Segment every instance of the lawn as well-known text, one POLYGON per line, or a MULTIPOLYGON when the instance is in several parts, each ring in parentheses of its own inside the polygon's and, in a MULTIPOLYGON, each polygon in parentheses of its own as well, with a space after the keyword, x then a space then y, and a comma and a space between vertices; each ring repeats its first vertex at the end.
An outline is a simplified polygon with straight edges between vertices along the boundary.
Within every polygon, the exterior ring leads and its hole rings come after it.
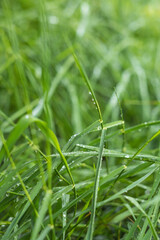
POLYGON ((0 7, 0 240, 7 240, 93 240, 151 240, 160 238, 160 192, 159 188, 160 180, 160 82, 160 4, 158 0, 144 1, 133 0, 127 1, 113 0, 109 1, 71 0, 38 0, 34 1, 28 0, 0 0, 0 7))

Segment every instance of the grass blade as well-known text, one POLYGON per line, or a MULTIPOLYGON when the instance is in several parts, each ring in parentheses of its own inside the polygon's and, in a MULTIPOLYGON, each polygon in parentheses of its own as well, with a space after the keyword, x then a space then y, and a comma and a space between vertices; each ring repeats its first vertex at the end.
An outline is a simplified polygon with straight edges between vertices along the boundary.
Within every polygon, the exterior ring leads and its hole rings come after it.
POLYGON ((103 121, 101 112, 99 104, 97 100, 94 92, 87 76, 84 70, 77 57, 75 53, 73 51, 73 55, 76 63, 81 75, 89 90, 89 92, 91 95, 94 103, 98 112, 99 118, 99 120, 101 124, 102 130, 103 128, 103 121))
POLYGON ((147 219, 149 223, 150 227, 152 231, 152 233, 155 239, 158 240, 159 238, 153 225, 149 217, 140 205, 135 199, 136 198, 128 197, 130 196, 125 196, 126 200, 127 199, 139 209, 144 215, 147 219))
POLYGON ((96 173, 94 187, 92 203, 91 213, 91 217, 88 229, 87 234, 85 239, 88 240, 89 240, 93 239, 94 225, 95 219, 96 207, 97 203, 98 191, 100 175, 102 159, 103 148, 104 144, 105 132, 104 128, 102 131, 100 144, 99 151, 98 159, 96 169, 96 173))
POLYGON ((43 220, 44 218, 46 213, 49 206, 50 200, 51 200, 52 192, 51 190, 47 190, 46 194, 43 200, 40 212, 39 211, 39 216, 38 216, 32 232, 31 239, 32 240, 36 240, 41 227, 42 222, 43 224, 43 220))

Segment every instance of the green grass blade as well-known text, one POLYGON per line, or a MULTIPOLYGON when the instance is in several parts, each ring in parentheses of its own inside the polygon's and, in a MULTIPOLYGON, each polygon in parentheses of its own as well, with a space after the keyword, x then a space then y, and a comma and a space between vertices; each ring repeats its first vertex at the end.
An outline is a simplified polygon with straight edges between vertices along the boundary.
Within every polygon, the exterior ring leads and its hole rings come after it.
POLYGON ((80 137, 84 136, 89 133, 93 131, 94 131, 94 130, 99 128, 99 123, 100 125, 99 121, 96 121, 93 123, 81 132, 73 135, 69 140, 65 146, 63 148, 63 152, 67 150, 70 150, 71 146, 72 148, 80 138, 80 137))
POLYGON ((52 191, 51 190, 47 190, 46 194, 43 200, 40 212, 39 211, 39 216, 38 216, 33 229, 31 237, 31 240, 36 240, 41 227, 41 225, 43 222, 43 220, 48 209, 52 194, 52 191))
POLYGON ((127 199, 139 209, 144 215, 147 219, 149 223, 150 227, 152 231, 152 233, 154 237, 154 239, 158 240, 159 238, 155 229, 150 219, 150 218, 143 209, 140 205, 135 199, 136 198, 128 197, 130 196, 125 196, 126 200, 127 199))
POLYGON ((41 233, 37 239, 38 240, 44 240, 49 232, 50 232, 52 228, 53 227, 49 225, 46 227, 45 228, 41 233))
POLYGON ((152 170, 142 177, 140 178, 136 181, 135 181, 131 184, 118 192, 107 199, 97 204, 98 207, 105 205, 106 203, 113 200, 117 198, 124 193, 125 193, 136 187, 138 184, 142 182, 154 172, 157 168, 158 167, 154 167, 152 170))
POLYGON ((104 142, 105 134, 105 130, 103 129, 102 131, 100 144, 99 151, 98 159, 96 169, 96 173, 94 187, 92 203, 91 213, 91 217, 88 229, 87 234, 85 239, 87 240, 91 239, 89 240, 93 239, 94 226, 96 210, 97 201, 98 193, 99 183, 101 167, 102 161, 102 157, 104 142))
POLYGON ((146 146, 158 136, 160 135, 160 130, 158 130, 149 140, 144 143, 142 147, 138 149, 138 150, 132 157, 128 162, 127 165, 142 151, 146 146))
MULTIPOLYGON (((28 209, 30 205, 30 202, 28 201, 23 208, 22 211, 18 212, 17 216, 15 217, 10 225, 7 229, 5 233, 2 238, 2 240, 8 240, 8 239, 11 234, 13 230, 17 224, 21 219, 24 215, 28 209)), ((33 201, 38 194, 40 190, 42 187, 42 183, 41 181, 37 183, 35 187, 31 190, 30 194, 32 201, 33 201)))
POLYGON ((87 76, 84 70, 77 57, 75 53, 73 51, 73 55, 78 68, 82 77, 88 88, 89 92, 91 95, 93 99, 93 101, 95 105, 98 112, 99 118, 99 120, 101 124, 102 130, 103 128, 103 121, 101 112, 100 107, 94 92, 87 76))

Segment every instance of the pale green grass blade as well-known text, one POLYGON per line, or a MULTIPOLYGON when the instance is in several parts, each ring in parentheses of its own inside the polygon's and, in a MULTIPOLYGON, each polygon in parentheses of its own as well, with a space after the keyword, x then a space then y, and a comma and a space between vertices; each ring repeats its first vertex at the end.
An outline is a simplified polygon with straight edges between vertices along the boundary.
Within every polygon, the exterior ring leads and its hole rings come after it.
POLYGON ((50 201, 52 196, 52 192, 51 190, 47 190, 47 191, 44 197, 42 204, 41 209, 39 213, 39 216, 38 216, 33 229, 31 237, 31 240, 36 240, 41 227, 41 225, 43 222, 43 220, 48 209, 50 201))
POLYGON ((61 68, 58 72, 54 79, 53 79, 49 90, 48 97, 48 98, 50 102, 58 85, 65 75, 68 70, 69 72, 70 67, 72 66, 74 62, 73 57, 69 57, 61 68))
POLYGON ((41 233, 37 239, 38 240, 44 240, 49 232, 52 230, 52 226, 48 225, 41 233))
POLYGON ((125 240, 129 240, 133 238, 134 234, 134 233, 136 230, 137 228, 138 230, 138 226, 141 220, 142 216, 142 214, 140 214, 134 223, 131 229, 129 229, 129 231, 125 238, 123 239, 125 240))
MULTIPOLYGON (((149 198, 149 199, 153 199, 152 198, 156 192, 159 186, 160 180, 160 175, 159 171, 157 171, 154 182, 149 198)), ((159 205, 160 203, 158 202, 154 205, 156 206, 152 206, 149 210, 148 215, 150 218, 151 219, 152 219, 152 222, 154 225, 154 221, 157 215, 156 213, 157 209, 156 209, 159 205), (152 218, 152 214, 154 217, 152 218), (154 214, 153 212, 154 210, 154 214)), ((138 239, 143 239, 143 238, 145 235, 146 230, 148 225, 148 223, 147 218, 143 225, 143 227, 138 237, 138 239)))
MULTIPOLYGON (((116 224, 125 219, 129 216, 130 216, 130 212, 129 211, 125 211, 125 212, 118 214, 111 220, 111 223, 115 223, 116 224)), ((152 205, 157 203, 158 201, 159 203, 159 196, 157 196, 155 197, 149 201, 146 202, 141 204, 142 207, 145 208, 151 207, 152 205)), ((135 214, 137 211, 137 210, 140 211, 136 208, 138 207, 133 207, 132 209, 135 214)))
POLYGON ((94 226, 96 211, 97 200, 98 194, 99 183, 101 167, 102 161, 102 157, 104 142, 105 135, 105 131, 103 128, 101 135, 101 139, 100 143, 98 159, 96 169, 96 173, 94 187, 92 203, 91 213, 91 217, 88 229, 87 234, 85 239, 91 239, 93 238, 94 226))
MULTIPOLYGON (((71 196, 67 194, 63 194, 62 197, 62 208, 66 206, 68 204, 70 197, 71 196)), ((67 223, 67 211, 64 211, 62 215, 62 223, 63 229, 64 229, 67 223)), ((63 240, 67 239, 66 238, 66 233, 67 232, 63 231, 63 240)))
POLYGON ((147 219, 149 223, 150 227, 152 231, 152 233, 155 239, 158 240, 159 238, 155 229, 150 219, 150 218, 143 209, 140 205, 134 198, 127 196, 124 197, 127 199, 139 209, 144 215, 147 219))

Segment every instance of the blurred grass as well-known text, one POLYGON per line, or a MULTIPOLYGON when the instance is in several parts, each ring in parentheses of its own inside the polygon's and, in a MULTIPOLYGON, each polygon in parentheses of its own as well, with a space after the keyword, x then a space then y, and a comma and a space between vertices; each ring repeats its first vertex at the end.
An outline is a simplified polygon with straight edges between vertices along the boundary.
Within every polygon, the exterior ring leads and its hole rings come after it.
POLYGON ((159 66, 160 58, 160 16, 160 4, 158 0, 146 1, 85 1, 81 0, 57 1, 44 0, 32 1, 20 1, 2 0, 0 6, 0 160, 0 239, 6 240, 13 239, 118 239, 156 239, 160 238, 159 215, 160 198, 159 193, 159 158, 160 78, 160 70, 159 66), (105 130, 106 134, 101 136, 105 130))

